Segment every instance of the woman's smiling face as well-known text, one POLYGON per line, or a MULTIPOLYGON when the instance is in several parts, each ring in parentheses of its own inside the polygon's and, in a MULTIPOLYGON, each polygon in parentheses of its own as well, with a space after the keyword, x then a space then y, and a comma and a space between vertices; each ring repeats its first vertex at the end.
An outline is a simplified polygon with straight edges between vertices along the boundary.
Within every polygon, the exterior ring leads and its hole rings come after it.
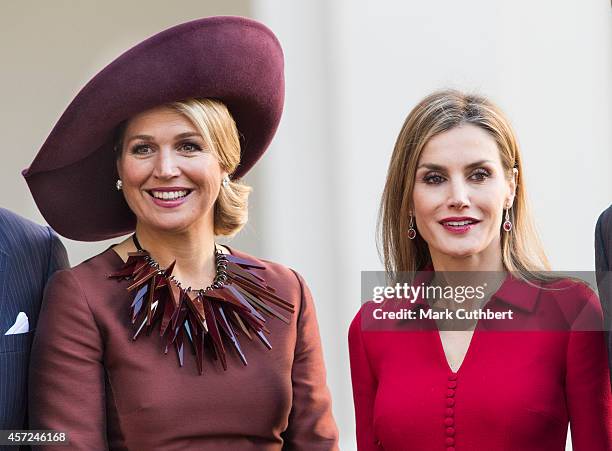
POLYGON ((213 228, 214 224, 214 205, 219 193, 222 180, 227 174, 221 167, 217 158, 209 149, 199 131, 187 117, 168 107, 162 106, 145 111, 130 119, 125 130, 121 155, 117 162, 117 169, 123 184, 123 193, 130 208, 136 215, 139 225, 166 231, 185 231, 191 227, 206 224, 213 228))
POLYGON ((516 186, 514 177, 509 178, 503 168, 497 144, 491 135, 481 128, 470 124, 463 124, 433 137, 426 144, 418 161, 413 194, 415 224, 419 234, 427 242, 432 259, 452 257, 461 258, 492 252, 500 252, 500 235, 504 209, 512 205, 516 186))

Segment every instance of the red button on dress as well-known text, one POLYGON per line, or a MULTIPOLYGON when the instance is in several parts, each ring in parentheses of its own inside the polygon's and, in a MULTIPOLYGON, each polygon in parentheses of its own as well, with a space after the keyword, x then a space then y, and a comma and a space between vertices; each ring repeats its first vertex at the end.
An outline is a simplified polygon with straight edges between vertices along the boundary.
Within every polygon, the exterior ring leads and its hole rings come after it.
POLYGON ((455 389, 457 386, 457 382, 458 376, 454 374, 448 377, 449 380, 447 384, 448 388, 446 394, 446 405, 448 406, 446 409, 446 417, 444 420, 444 424, 446 427, 446 440, 447 450, 455 450, 454 446, 455 442, 454 436, 455 432, 454 426, 455 422, 454 417, 454 410, 455 400, 453 399, 455 395, 455 389))

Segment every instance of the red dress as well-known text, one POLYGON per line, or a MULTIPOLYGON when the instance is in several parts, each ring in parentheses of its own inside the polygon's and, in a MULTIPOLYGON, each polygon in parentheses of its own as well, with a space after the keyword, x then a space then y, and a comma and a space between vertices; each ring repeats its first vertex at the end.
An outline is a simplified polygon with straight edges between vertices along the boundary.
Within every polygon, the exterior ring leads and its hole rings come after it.
MULTIPOLYGON (((456 373, 449 369, 434 319, 422 319, 430 322, 429 330, 374 330, 372 315, 377 304, 367 303, 358 312, 349 329, 349 343, 358 447, 358 451, 401 450, 445 450, 450 451, 479 450, 565 451, 568 422, 571 426, 573 451, 610 451, 612 447, 612 401, 603 332, 570 329, 538 331, 497 330, 493 320, 479 320, 463 363, 456 373)), ((561 282, 561 294, 536 288, 509 276, 485 307, 495 311, 513 310, 516 318, 529 322, 573 317, 577 321, 601 319, 601 309, 597 297, 584 285, 566 281, 561 282)), ((430 309, 420 298, 410 309, 430 309)))

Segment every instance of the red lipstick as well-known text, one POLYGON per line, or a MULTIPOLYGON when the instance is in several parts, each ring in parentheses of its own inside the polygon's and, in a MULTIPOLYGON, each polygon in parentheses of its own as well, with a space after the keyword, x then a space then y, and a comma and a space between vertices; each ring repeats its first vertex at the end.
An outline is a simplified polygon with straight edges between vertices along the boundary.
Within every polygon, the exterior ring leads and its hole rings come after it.
POLYGON ((459 217, 449 217, 445 218, 439 222, 446 230, 452 233, 457 234, 464 234, 468 232, 477 224, 481 221, 472 217, 463 216, 459 217))

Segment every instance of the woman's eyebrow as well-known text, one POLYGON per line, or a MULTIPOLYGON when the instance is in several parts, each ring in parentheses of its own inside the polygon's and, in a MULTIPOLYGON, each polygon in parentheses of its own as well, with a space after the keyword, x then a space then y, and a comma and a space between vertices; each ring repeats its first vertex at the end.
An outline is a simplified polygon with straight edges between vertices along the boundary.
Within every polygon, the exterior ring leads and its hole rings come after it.
MULTIPOLYGON (((154 137, 150 135, 138 134, 140 135, 135 135, 130 137, 126 142, 131 142, 129 141, 140 139, 140 140, 149 141, 153 141, 154 137)), ((200 134, 196 132, 185 132, 179 134, 175 136, 175 139, 183 139, 196 136, 201 138, 200 134)))
POLYGON ((475 167, 481 166, 487 163, 494 163, 494 161, 490 160, 481 160, 477 161, 465 166, 467 170, 468 169, 471 169, 475 167))
POLYGON ((197 137, 201 138, 202 136, 199 134, 201 133, 193 132, 185 132, 175 136, 175 139, 182 139, 190 137, 197 137))
MULTIPOLYGON (((431 163, 423 163, 417 167, 417 170, 421 168, 426 168, 432 170, 437 170, 442 171, 446 169, 445 166, 437 164, 431 163)), ((467 169, 472 169, 472 168, 480 166, 486 163, 493 163, 493 161, 489 160, 480 160, 469 164, 464 167, 467 169)))
POLYGON ((129 137, 127 141, 125 142, 130 142, 130 141, 138 139, 146 141, 152 141, 154 138, 152 136, 148 135, 136 135, 129 137))
POLYGON ((417 169, 424 168, 426 168, 432 170, 444 170, 445 168, 446 167, 437 164, 429 163, 423 163, 417 167, 417 169))

